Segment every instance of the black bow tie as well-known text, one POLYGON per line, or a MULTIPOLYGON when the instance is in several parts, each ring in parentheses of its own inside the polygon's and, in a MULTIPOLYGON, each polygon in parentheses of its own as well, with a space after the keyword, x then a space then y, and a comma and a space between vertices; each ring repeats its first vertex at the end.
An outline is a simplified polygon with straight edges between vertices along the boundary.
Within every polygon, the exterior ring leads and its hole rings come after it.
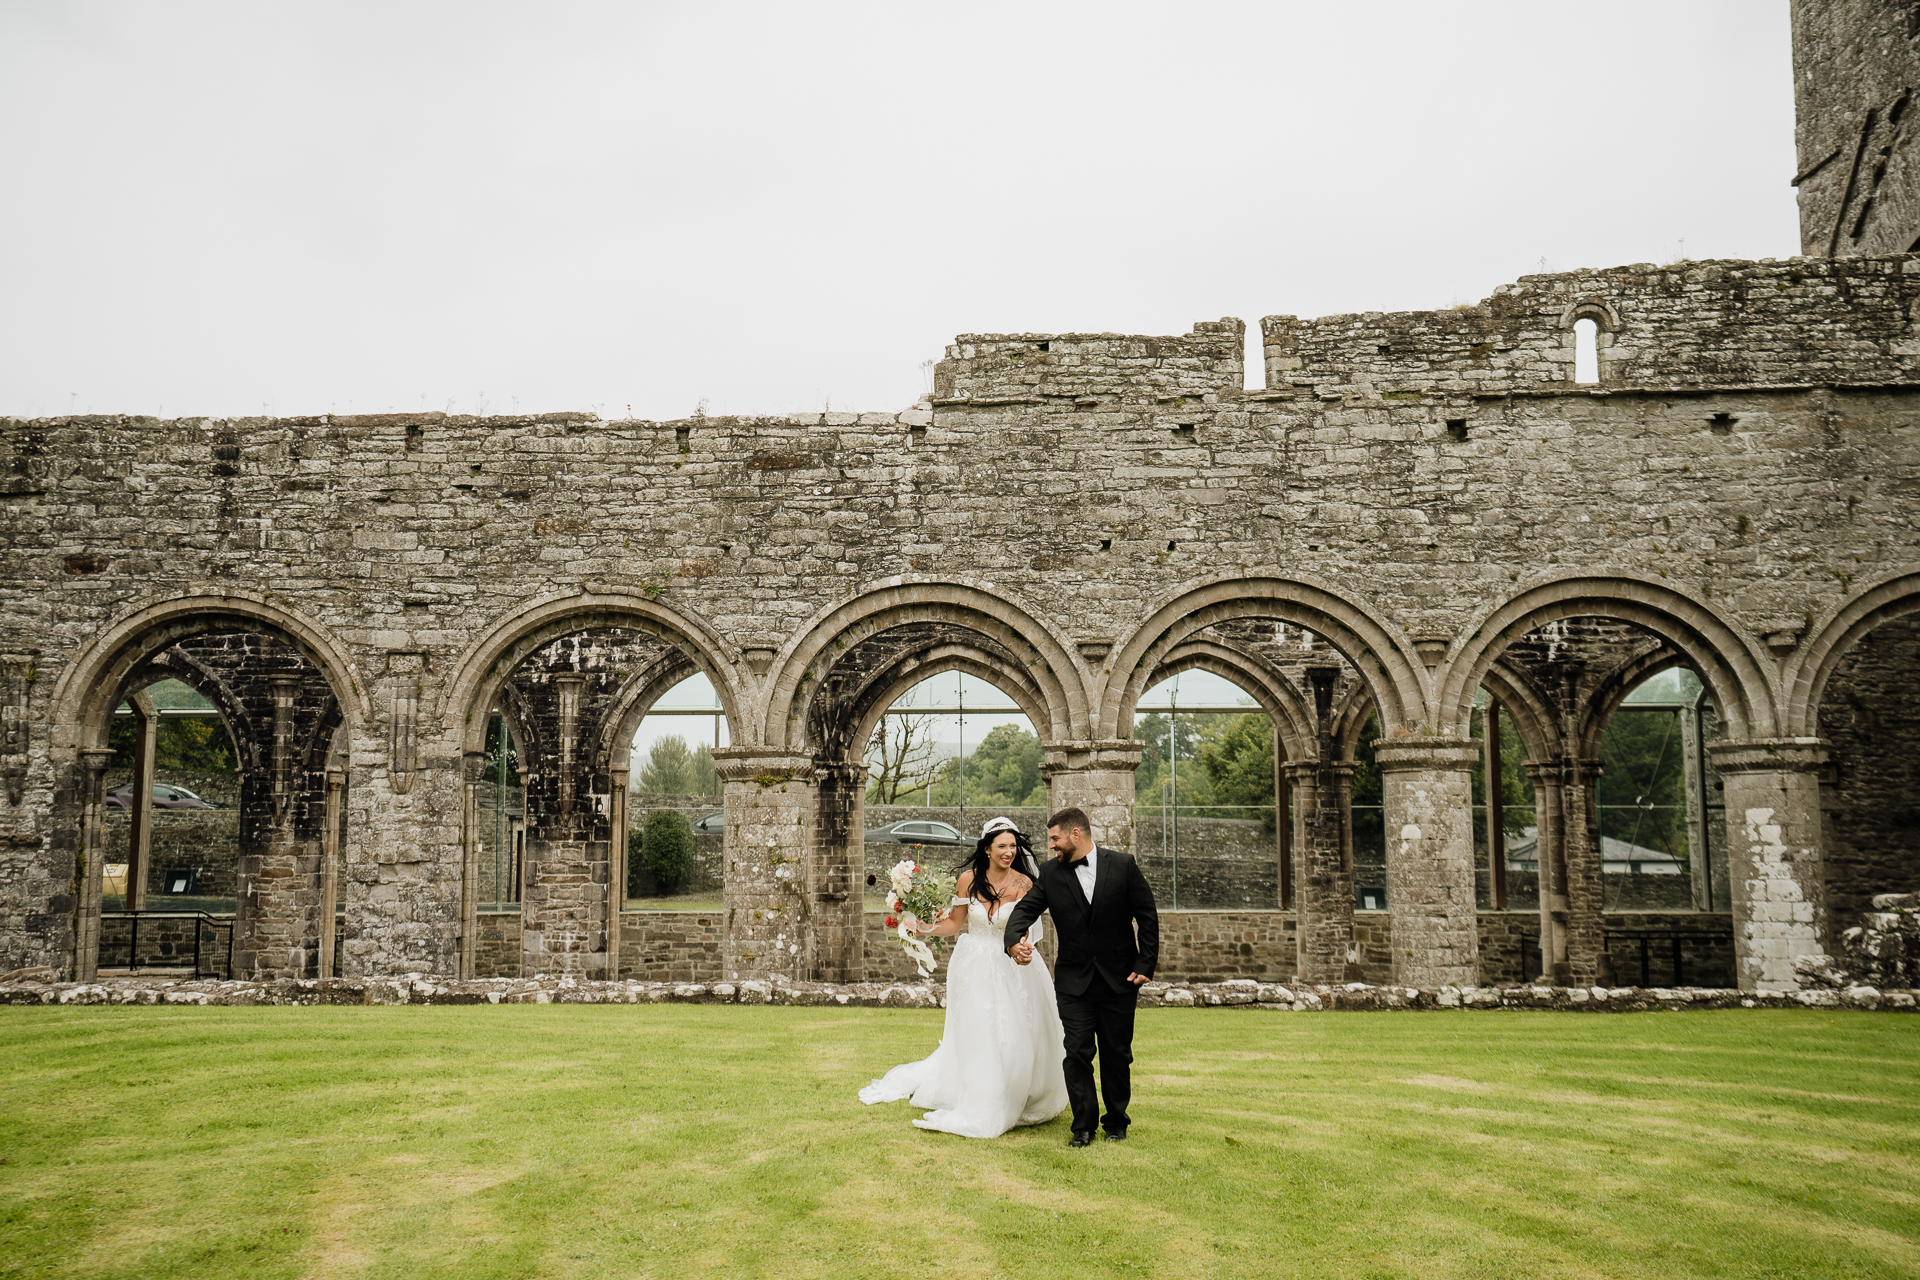
POLYGON ((1086 864, 1087 859, 1085 854, 1081 856, 1070 860, 1065 865, 1070 869, 1086 864))

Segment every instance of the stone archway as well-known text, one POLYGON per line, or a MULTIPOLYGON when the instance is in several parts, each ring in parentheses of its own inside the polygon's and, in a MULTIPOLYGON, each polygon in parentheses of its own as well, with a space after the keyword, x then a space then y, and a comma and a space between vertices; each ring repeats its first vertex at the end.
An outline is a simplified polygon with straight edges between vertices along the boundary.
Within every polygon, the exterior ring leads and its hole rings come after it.
POLYGON ((1554 755, 1531 763, 1540 836, 1541 963, 1552 980, 1588 983, 1599 977, 1603 943, 1602 848, 1596 795, 1599 739, 1630 689, 1662 669, 1683 664, 1699 675, 1717 705, 1727 737, 1709 749, 1726 787, 1730 847, 1743 848, 1746 858, 1733 874, 1735 969, 1742 987, 1794 986, 1793 957, 1820 954, 1823 931, 1808 871, 1818 865, 1816 770, 1823 755, 1813 741, 1763 737, 1779 725, 1769 662, 1753 642, 1712 609, 1667 588, 1634 578, 1575 576, 1539 584, 1485 611, 1469 634, 1455 644, 1439 680, 1437 714, 1442 724, 1462 724, 1476 686, 1496 678, 1528 703, 1554 755), (1789 857, 1780 835, 1789 827, 1801 853, 1789 857))
POLYGON ((728 975, 742 977, 771 973, 836 980, 856 979, 864 971, 864 749, 876 722, 904 689, 943 672, 960 671, 985 680, 1006 692, 1034 724, 1055 771, 1065 753, 1086 748, 1085 669, 1033 611, 968 582, 896 580, 821 612, 772 660, 768 677, 764 744, 722 753, 727 786, 727 830, 740 832, 740 855, 728 855, 728 975))
POLYGON ((441 720, 461 745, 465 759, 460 969, 470 976, 478 966, 478 795, 489 712, 497 705, 512 721, 527 796, 520 866, 520 973, 525 976, 553 973, 604 979, 618 975, 626 859, 627 742, 637 721, 664 690, 694 672, 708 674, 730 717, 739 704, 738 673, 707 626, 649 599, 580 595, 537 603, 502 621, 470 649, 451 684, 441 720))
POLYGON ((1803 648, 1787 663, 1788 720, 1795 732, 1816 737, 1829 749, 1830 765, 1822 784, 1824 904, 1835 935, 1859 921, 1878 895, 1920 892, 1920 743, 1920 591, 1920 571, 1887 574, 1821 620, 1803 648))
POLYGON ((233 973, 249 977, 314 977, 332 972, 333 914, 339 882, 339 816, 347 763, 335 749, 354 714, 366 711, 337 646, 314 624, 276 605, 241 595, 188 597, 151 604, 106 629, 64 672, 54 694, 56 744, 67 747, 73 761, 66 821, 58 822, 52 847, 66 852, 72 872, 69 962, 75 975, 88 978, 98 968, 104 835, 103 774, 114 753, 107 746, 109 716, 124 699, 158 678, 177 677, 202 690, 222 713, 239 752, 241 765, 239 855, 234 875, 233 973))
POLYGON ((1321 584, 1297 578, 1256 577, 1205 582, 1166 600, 1117 650, 1107 666, 1100 724, 1130 727, 1133 711, 1150 680, 1197 638, 1228 645, 1270 681, 1292 688, 1297 756, 1289 777, 1296 813, 1293 860, 1299 975, 1306 981, 1344 981, 1355 961, 1353 859, 1351 823, 1351 715, 1343 716, 1356 702, 1378 707, 1384 738, 1406 760, 1390 762, 1399 776, 1421 771, 1419 786, 1392 782, 1391 813, 1420 805, 1420 821, 1390 824, 1420 834, 1388 846, 1389 906, 1396 938, 1416 941, 1394 947, 1395 980, 1428 985, 1473 981, 1477 948, 1473 910, 1472 822, 1436 800, 1435 763, 1451 765, 1460 748, 1420 736, 1427 719, 1428 678, 1409 640, 1369 609, 1321 584))

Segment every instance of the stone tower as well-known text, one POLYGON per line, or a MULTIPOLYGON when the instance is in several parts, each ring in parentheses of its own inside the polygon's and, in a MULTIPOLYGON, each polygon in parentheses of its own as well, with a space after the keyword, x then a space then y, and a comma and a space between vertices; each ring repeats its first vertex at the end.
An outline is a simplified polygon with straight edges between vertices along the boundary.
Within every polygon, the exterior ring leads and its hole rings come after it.
POLYGON ((1802 251, 1806 256, 1851 257, 1910 252, 1920 240, 1920 157, 1915 154, 1915 90, 1920 88, 1920 5, 1896 0, 1793 0, 1792 13, 1795 80, 1797 175, 1802 251))

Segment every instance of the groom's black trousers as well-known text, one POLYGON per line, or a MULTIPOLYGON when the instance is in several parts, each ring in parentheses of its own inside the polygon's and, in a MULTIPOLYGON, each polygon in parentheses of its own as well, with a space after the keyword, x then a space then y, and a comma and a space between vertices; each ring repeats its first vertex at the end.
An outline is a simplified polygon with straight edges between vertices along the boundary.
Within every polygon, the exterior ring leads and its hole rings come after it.
POLYGON ((1098 1125, 1109 1130, 1125 1130, 1129 1123, 1131 1049, 1138 995, 1137 988, 1130 985, 1126 992, 1117 992, 1096 975, 1082 995, 1056 992, 1064 1034, 1064 1071, 1074 1132, 1090 1132, 1098 1125), (1099 1093, 1106 1098, 1106 1115, 1101 1120, 1092 1067, 1097 1048, 1100 1073, 1099 1093))

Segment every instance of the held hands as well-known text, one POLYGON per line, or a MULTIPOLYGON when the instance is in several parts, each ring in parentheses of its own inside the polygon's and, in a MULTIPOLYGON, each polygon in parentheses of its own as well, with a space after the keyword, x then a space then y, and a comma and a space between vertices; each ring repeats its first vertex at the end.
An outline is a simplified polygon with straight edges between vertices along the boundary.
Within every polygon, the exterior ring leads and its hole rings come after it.
POLYGON ((1017 965, 1025 965, 1031 962, 1035 949, 1030 942, 1023 940, 1013 947, 1009 953, 1017 965))
POLYGON ((1132 984, 1138 986, 1149 982, 1150 978, 1144 975, 1130 972, 1127 977, 1127 981, 1132 984))

